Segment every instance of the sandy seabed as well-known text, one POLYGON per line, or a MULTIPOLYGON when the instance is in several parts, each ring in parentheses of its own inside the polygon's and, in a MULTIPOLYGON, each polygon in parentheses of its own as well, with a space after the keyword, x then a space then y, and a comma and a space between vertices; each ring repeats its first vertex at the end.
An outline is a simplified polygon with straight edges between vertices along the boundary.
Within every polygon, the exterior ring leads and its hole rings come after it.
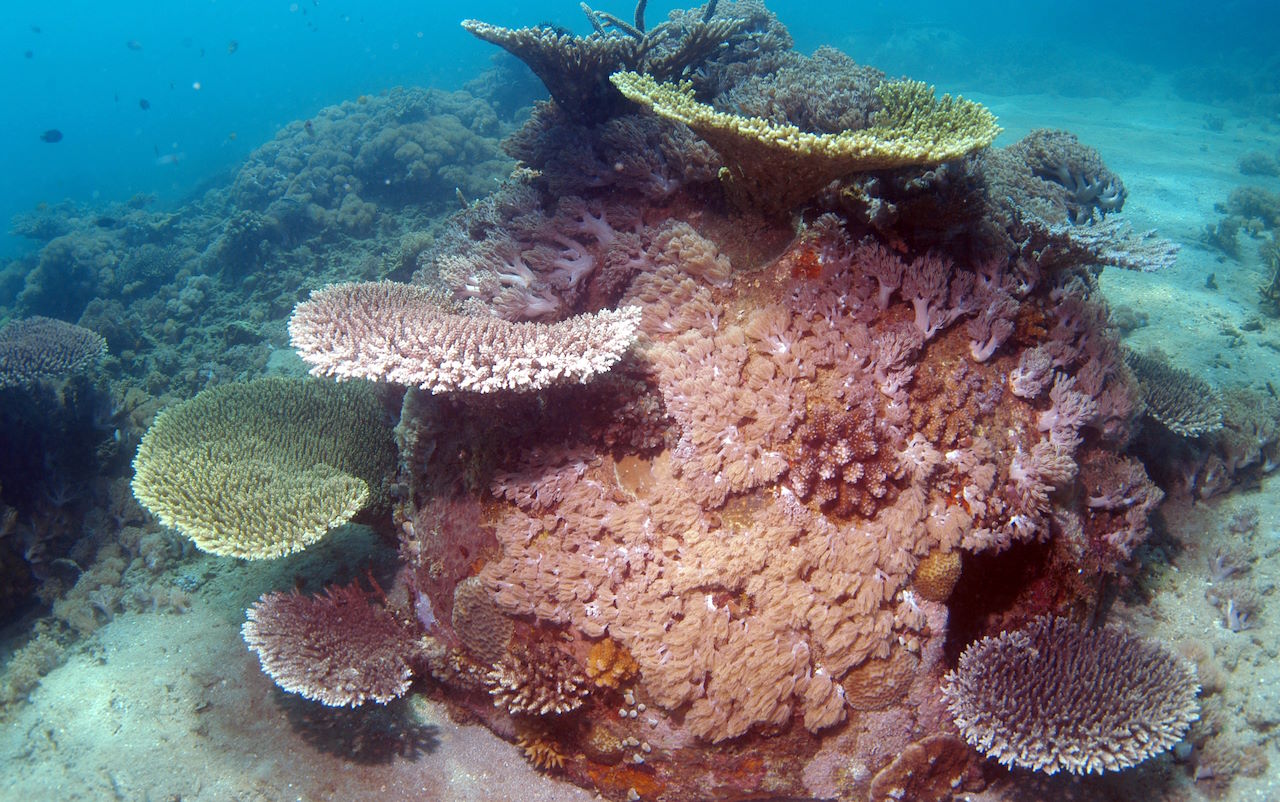
MULTIPOLYGON (((522 802, 594 799, 596 795, 554 780, 528 766, 518 749, 479 727, 453 724, 439 704, 419 696, 377 711, 324 711, 283 694, 265 677, 239 637, 244 608, 267 589, 285 587, 310 564, 346 557, 339 551, 359 548, 360 534, 337 532, 318 550, 265 567, 200 556, 176 569, 204 579, 185 614, 121 614, 79 645, 0 726, 0 800, 179 800, 197 802, 357 799, 522 802)), ((1216 384, 1280 385, 1280 322, 1259 312, 1258 288, 1266 278, 1254 244, 1242 234, 1240 262, 1201 244, 1202 229, 1220 217, 1214 210, 1236 186, 1253 183, 1280 192, 1280 179, 1239 175, 1236 162, 1248 152, 1280 153, 1280 124, 1178 100, 1159 84, 1141 97, 1114 100, 973 94, 996 112, 1006 131, 999 144, 1008 144, 1037 126, 1067 129, 1098 150, 1130 190, 1123 216, 1140 231, 1153 228, 1183 246, 1176 267, 1155 275, 1106 270, 1102 282, 1109 301, 1148 316, 1126 341, 1138 349, 1160 346, 1179 364, 1216 384)), ((1119 620, 1175 645, 1197 642, 1211 650, 1225 704, 1263 745, 1271 768, 1259 778, 1238 778, 1223 800, 1280 800, 1280 754, 1273 734, 1280 721, 1280 613, 1273 588, 1280 563, 1280 477, 1272 475, 1261 487, 1185 509, 1165 509, 1165 520, 1176 539, 1193 544, 1180 554, 1148 605, 1119 609, 1119 620), (1251 580, 1265 603, 1255 627, 1237 634, 1223 627, 1221 613, 1208 601, 1207 559, 1224 544, 1223 522, 1244 506, 1258 509, 1259 526, 1252 542, 1251 580)), ((1188 782, 1182 787, 1193 799, 1209 788, 1188 782)))

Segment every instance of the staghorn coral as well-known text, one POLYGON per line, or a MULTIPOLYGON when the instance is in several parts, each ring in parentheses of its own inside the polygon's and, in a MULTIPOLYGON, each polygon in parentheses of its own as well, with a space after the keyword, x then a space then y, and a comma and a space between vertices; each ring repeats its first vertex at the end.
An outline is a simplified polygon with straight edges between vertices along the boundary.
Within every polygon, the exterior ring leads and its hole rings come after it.
POLYGON ((722 174, 729 197, 740 207, 783 213, 811 198, 826 184, 853 173, 912 165, 934 165, 988 146, 1000 131, 993 116, 979 104, 945 95, 939 101, 927 85, 909 81, 881 83, 875 90, 882 104, 869 128, 832 134, 813 134, 792 124, 778 125, 762 119, 721 112, 696 100, 690 84, 662 84, 652 76, 631 72, 618 72, 610 79, 627 98, 669 119, 683 123, 712 145, 727 164, 722 174))
POLYGON ((29 385, 42 381, 61 379, 93 364, 105 354, 107 345, 103 337, 89 329, 59 320, 37 316, 10 322, 0 329, 0 388, 29 385))
POLYGON ((346 586, 328 588, 323 595, 310 597, 295 593, 265 593, 249 610, 241 632, 250 649, 257 653, 264 671, 283 689, 330 706, 358 706, 369 700, 383 704, 406 693, 411 681, 410 661, 415 648, 413 631, 386 608, 371 603, 368 595, 356 583, 346 586))
POLYGON ((395 461, 390 428, 372 389, 361 385, 340 386, 310 380, 269 378, 214 387, 161 412, 142 440, 134 461, 133 491, 139 502, 163 522, 191 538, 199 548, 220 555, 256 559, 276 557, 302 549, 367 506, 379 507, 387 502, 385 485, 395 461))
POLYGON ((1196 437, 1221 429, 1223 425, 1222 403, 1216 391, 1206 383, 1189 372, 1174 367, 1159 355, 1126 351, 1125 362, 1133 372, 1141 389, 1141 398, 1147 415, 1175 433, 1184 437, 1196 437))
POLYGON ((436 292, 420 287, 387 282, 338 284, 316 291, 296 307, 289 324, 291 341, 315 374, 347 379, 361 378, 395 382, 437 392, 460 390, 483 393, 507 390, 532 390, 563 382, 583 382, 608 369, 628 350, 639 322, 639 308, 628 307, 575 317, 555 324, 511 323, 495 318, 464 316, 449 311, 436 292))
POLYGON ((471 19, 462 21, 462 27, 474 36, 502 48, 524 62, 538 77, 561 109, 573 119, 585 123, 600 122, 621 111, 624 105, 608 83, 608 75, 622 65, 635 61, 637 46, 635 40, 623 35, 610 36, 594 33, 584 38, 550 26, 510 29, 471 19))
POLYGON ((1149 231, 1139 234, 1135 233, 1129 225, 1114 218, 1107 218, 1099 222, 1080 226, 1065 224, 1051 224, 1035 216, 1028 216, 1022 219, 1026 235, 1020 246, 1024 254, 1032 254, 1045 269, 1052 270, 1063 266, 1084 263, 1106 265, 1144 272, 1152 272, 1169 268, 1174 265, 1180 246, 1149 231))
POLYGON ((1198 715, 1198 685, 1193 668, 1157 643, 1146 641, 1116 626, 1094 631, 1062 618, 1042 615, 1023 628, 983 639, 967 647, 956 669, 947 676, 942 690, 962 735, 972 745, 1005 765, 1024 767, 1052 774, 1062 770, 1079 774, 1123 770, 1169 748, 1179 740, 1198 715))
POLYGON ((1048 272, 1083 264, 1100 264, 1141 271, 1161 270, 1174 264, 1180 247, 1150 231, 1137 234, 1115 214, 1123 197, 1122 183, 1105 166, 1096 152, 1079 144, 1070 133, 1039 130, 1006 148, 985 150, 977 159, 981 189, 969 196, 986 210, 985 217, 970 221, 984 241, 1015 249, 1021 260, 1048 272))

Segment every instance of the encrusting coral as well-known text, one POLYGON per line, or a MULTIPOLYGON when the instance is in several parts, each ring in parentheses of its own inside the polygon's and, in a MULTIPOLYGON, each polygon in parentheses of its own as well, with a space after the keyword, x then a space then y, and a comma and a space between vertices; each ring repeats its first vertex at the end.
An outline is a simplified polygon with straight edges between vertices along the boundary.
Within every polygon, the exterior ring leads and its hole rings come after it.
POLYGON ((391 431, 372 387, 361 385, 339 385, 299 379, 268 378, 216 386, 162 412, 142 440, 134 461, 133 491, 139 502, 163 522, 191 538, 201 549, 220 555, 256 559, 276 557, 305 548, 332 528, 346 522, 369 503, 386 504, 385 487, 395 459, 391 431))

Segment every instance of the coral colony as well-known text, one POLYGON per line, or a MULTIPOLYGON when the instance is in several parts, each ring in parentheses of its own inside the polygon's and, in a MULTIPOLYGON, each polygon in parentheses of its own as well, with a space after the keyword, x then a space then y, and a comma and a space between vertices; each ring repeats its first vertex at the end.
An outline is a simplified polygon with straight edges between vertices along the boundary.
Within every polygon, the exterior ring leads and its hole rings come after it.
MULTIPOLYGON (((1116 627, 1093 630, 1108 589, 1124 581, 1163 493, 1148 476, 1151 450, 1133 447, 1140 425, 1160 427, 1178 455, 1180 438, 1248 427, 1153 356, 1125 355, 1095 281, 1098 265, 1153 271, 1172 263, 1173 246, 1118 222, 1127 191, 1095 152, 1067 133, 1043 130, 996 150, 996 119, 980 105, 886 76, 829 48, 805 57, 762 3, 741 0, 677 12, 655 28, 586 8, 595 32, 579 38, 547 25, 513 31, 469 20, 466 29, 523 59, 552 93, 505 146, 522 164, 506 183, 463 209, 421 257, 412 283, 347 283, 321 288, 293 311, 291 341, 320 379, 253 381, 168 411, 143 442, 137 461, 136 495, 209 551, 252 558, 293 552, 358 513, 393 522, 402 568, 387 589, 348 585, 316 595, 268 593, 250 609, 243 636, 280 687, 333 706, 385 702, 411 691, 429 694, 521 746, 532 763, 611 799, 731 799, 754 795, 933 800, 990 783, 1002 764, 1050 773, 1122 771, 1176 744, 1197 715, 1195 671, 1166 649, 1116 627), (401 407, 395 430, 375 413, 378 396, 401 407), (971 589, 999 586, 998 603, 971 589), (237 497, 210 503, 211 486, 237 497)), ((1225 436, 1184 470, 1190 491, 1275 457, 1241 452, 1225 436)))

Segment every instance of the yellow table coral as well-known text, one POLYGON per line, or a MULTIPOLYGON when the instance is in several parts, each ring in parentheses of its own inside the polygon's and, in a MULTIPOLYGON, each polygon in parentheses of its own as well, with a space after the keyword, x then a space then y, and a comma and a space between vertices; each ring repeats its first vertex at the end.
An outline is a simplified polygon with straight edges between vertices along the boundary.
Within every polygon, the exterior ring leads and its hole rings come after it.
POLYGON ((854 173, 910 166, 933 166, 989 145, 1000 132, 993 114, 980 104, 946 95, 937 100, 931 87, 918 81, 886 81, 875 89, 883 105, 868 128, 831 134, 814 134, 796 126, 722 112, 696 100, 690 83, 660 83, 649 75, 621 71, 610 78, 623 95, 662 116, 687 125, 719 152, 726 164, 720 176, 735 206, 777 213, 787 212, 817 194, 827 183, 854 173))
POLYGON ((163 411, 143 438, 134 461, 133 491, 139 502, 166 524, 189 536, 200 549, 216 554, 251 559, 271 558, 301 550, 334 527, 348 521, 373 498, 378 498, 395 462, 392 436, 371 386, 359 384, 335 384, 303 379, 266 378, 214 387, 163 411))

